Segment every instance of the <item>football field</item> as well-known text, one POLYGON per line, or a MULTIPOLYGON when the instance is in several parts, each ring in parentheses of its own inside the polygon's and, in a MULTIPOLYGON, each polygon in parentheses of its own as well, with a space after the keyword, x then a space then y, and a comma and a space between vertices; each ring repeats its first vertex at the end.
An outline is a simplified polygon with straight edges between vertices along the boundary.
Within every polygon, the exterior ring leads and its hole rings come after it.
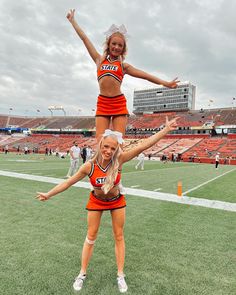
MULTIPOLYGON (((145 170, 135 170, 135 160, 124 165, 122 172, 122 183, 127 189, 127 213, 125 230, 126 246, 126 261, 125 270, 127 282, 129 288, 127 294, 159 294, 180 295, 203 294, 210 295, 235 294, 236 286, 236 212, 224 210, 224 206, 218 209, 201 206, 168 202, 168 196, 177 193, 177 182, 182 181, 184 196, 226 204, 236 205, 236 166, 220 165, 216 171, 213 164, 175 163, 162 163, 155 161, 145 161, 145 170), (144 196, 152 195, 165 194, 166 201, 144 196)), ((86 187, 73 187, 47 202, 40 202, 35 199, 36 192, 49 190, 66 175, 70 160, 40 155, 8 155, 0 154, 0 205, 1 246, 0 257, 0 278, 1 294, 48 295, 55 294, 60 295, 75 294, 72 288, 72 283, 80 268, 80 254, 86 234, 86 207, 89 191, 86 187)), ((119 294, 116 284, 116 268, 112 235, 110 213, 105 211, 86 282, 81 294, 119 294)))

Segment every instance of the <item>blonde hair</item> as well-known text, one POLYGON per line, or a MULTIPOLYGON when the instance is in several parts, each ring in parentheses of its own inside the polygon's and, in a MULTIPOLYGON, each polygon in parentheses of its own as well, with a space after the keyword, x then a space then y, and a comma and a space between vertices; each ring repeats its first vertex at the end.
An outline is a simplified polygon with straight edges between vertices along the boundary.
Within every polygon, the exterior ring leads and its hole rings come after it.
MULTIPOLYGON (((114 185, 118 172, 119 166, 119 161, 118 161, 120 153, 121 153, 121 149, 119 144, 117 144, 117 147, 112 157, 111 162, 107 170, 107 174, 105 182, 101 188, 106 195, 111 189, 114 185)), ((114 135, 108 135, 110 136, 102 137, 102 138, 99 143, 98 148, 92 160, 94 162, 96 162, 101 154, 101 147, 103 143, 104 139, 104 138, 111 137, 117 140, 116 136, 114 135)))
POLYGON ((120 58, 121 62, 123 62, 127 53, 128 48, 127 47, 127 42, 125 37, 122 33, 118 32, 113 33, 110 37, 106 38, 106 41, 104 43, 104 49, 101 61, 102 62, 106 59, 109 54, 109 46, 112 38, 116 35, 120 37, 124 40, 124 46, 122 54, 121 53, 120 58))

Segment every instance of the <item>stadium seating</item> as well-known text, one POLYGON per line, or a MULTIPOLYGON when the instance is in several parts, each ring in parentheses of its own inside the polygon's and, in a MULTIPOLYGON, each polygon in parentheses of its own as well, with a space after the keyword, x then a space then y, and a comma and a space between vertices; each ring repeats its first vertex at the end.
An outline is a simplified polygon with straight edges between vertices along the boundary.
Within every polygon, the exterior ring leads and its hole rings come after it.
MULTIPOLYGON (((172 153, 181 154, 184 161, 194 156, 199 159, 213 159, 216 152, 220 152, 221 157, 227 157, 236 158, 236 135, 231 134, 225 135, 223 133, 219 136, 211 137, 209 133, 212 127, 223 126, 236 126, 236 109, 232 108, 227 109, 211 109, 183 112, 167 112, 154 114, 132 115, 128 118, 127 132, 124 149, 128 150, 137 145, 139 141, 155 132, 166 123, 166 115, 170 119, 177 116, 179 117, 178 124, 178 130, 173 134, 164 138, 151 148, 145 151, 145 155, 160 156, 163 154, 171 155, 172 153)), ((10 150, 15 150, 18 145, 22 148, 26 145, 31 149, 36 148, 39 152, 44 153, 46 147, 53 150, 57 148, 63 152, 67 151, 72 145, 74 140, 77 140, 80 146, 87 145, 94 147, 96 146, 96 139, 93 137, 85 137, 81 135, 64 134, 66 130, 95 131, 95 117, 71 117, 67 116, 35 117, 28 117, 8 115, 0 115, 0 128, 3 129, 10 126, 15 126, 39 131, 42 130, 50 130, 51 133, 55 130, 54 134, 33 134, 30 136, 17 137, 13 136, 0 135, 0 148, 8 143, 10 150)))

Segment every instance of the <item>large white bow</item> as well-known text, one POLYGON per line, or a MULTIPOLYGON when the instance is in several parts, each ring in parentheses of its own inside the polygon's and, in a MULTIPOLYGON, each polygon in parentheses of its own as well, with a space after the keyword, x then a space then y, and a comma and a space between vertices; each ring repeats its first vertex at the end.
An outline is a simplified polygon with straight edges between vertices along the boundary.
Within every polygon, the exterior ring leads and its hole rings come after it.
POLYGON ((122 137, 122 133, 117 131, 113 131, 109 129, 106 129, 104 133, 103 132, 103 137, 109 136, 112 135, 116 136, 117 140, 119 144, 122 144, 124 141, 122 137))
POLYGON ((105 34, 107 39, 113 34, 117 32, 118 32, 124 35, 126 39, 127 37, 128 39, 128 36, 126 28, 124 24, 123 24, 119 26, 118 26, 114 24, 113 23, 109 29, 107 29, 109 30, 103 33, 105 34))

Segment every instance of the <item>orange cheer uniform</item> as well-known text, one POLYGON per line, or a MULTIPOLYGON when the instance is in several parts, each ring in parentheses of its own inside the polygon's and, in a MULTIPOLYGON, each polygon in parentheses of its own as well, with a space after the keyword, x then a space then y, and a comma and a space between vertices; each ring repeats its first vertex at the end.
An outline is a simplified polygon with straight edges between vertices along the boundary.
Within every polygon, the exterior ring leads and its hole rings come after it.
MULTIPOLYGON (((127 107, 126 99, 124 95, 122 94, 116 96, 110 97, 102 95, 99 95, 98 98, 97 105, 96 116, 103 116, 124 115, 128 115, 129 113, 127 107)), ((112 61, 108 56, 101 64, 98 68, 97 73, 98 81, 103 78, 103 77, 108 76, 112 77, 121 83, 123 79, 124 75, 124 71, 123 69, 122 62, 118 59, 112 61)))
MULTIPOLYGON (((89 200, 86 207, 87 210, 95 211, 112 210, 122 208, 126 206, 126 201, 124 195, 118 194, 117 196, 104 198, 95 195, 93 190, 90 194, 89 200)), ((107 173, 107 171, 111 163, 111 162, 104 168, 99 165, 98 161, 97 160, 94 164, 91 160, 91 170, 89 175, 91 185, 95 188, 97 189, 101 189, 101 188, 104 183, 106 179, 107 173)), ((116 186, 120 183, 121 175, 121 171, 119 170, 115 181, 114 182, 114 186, 116 186)))

